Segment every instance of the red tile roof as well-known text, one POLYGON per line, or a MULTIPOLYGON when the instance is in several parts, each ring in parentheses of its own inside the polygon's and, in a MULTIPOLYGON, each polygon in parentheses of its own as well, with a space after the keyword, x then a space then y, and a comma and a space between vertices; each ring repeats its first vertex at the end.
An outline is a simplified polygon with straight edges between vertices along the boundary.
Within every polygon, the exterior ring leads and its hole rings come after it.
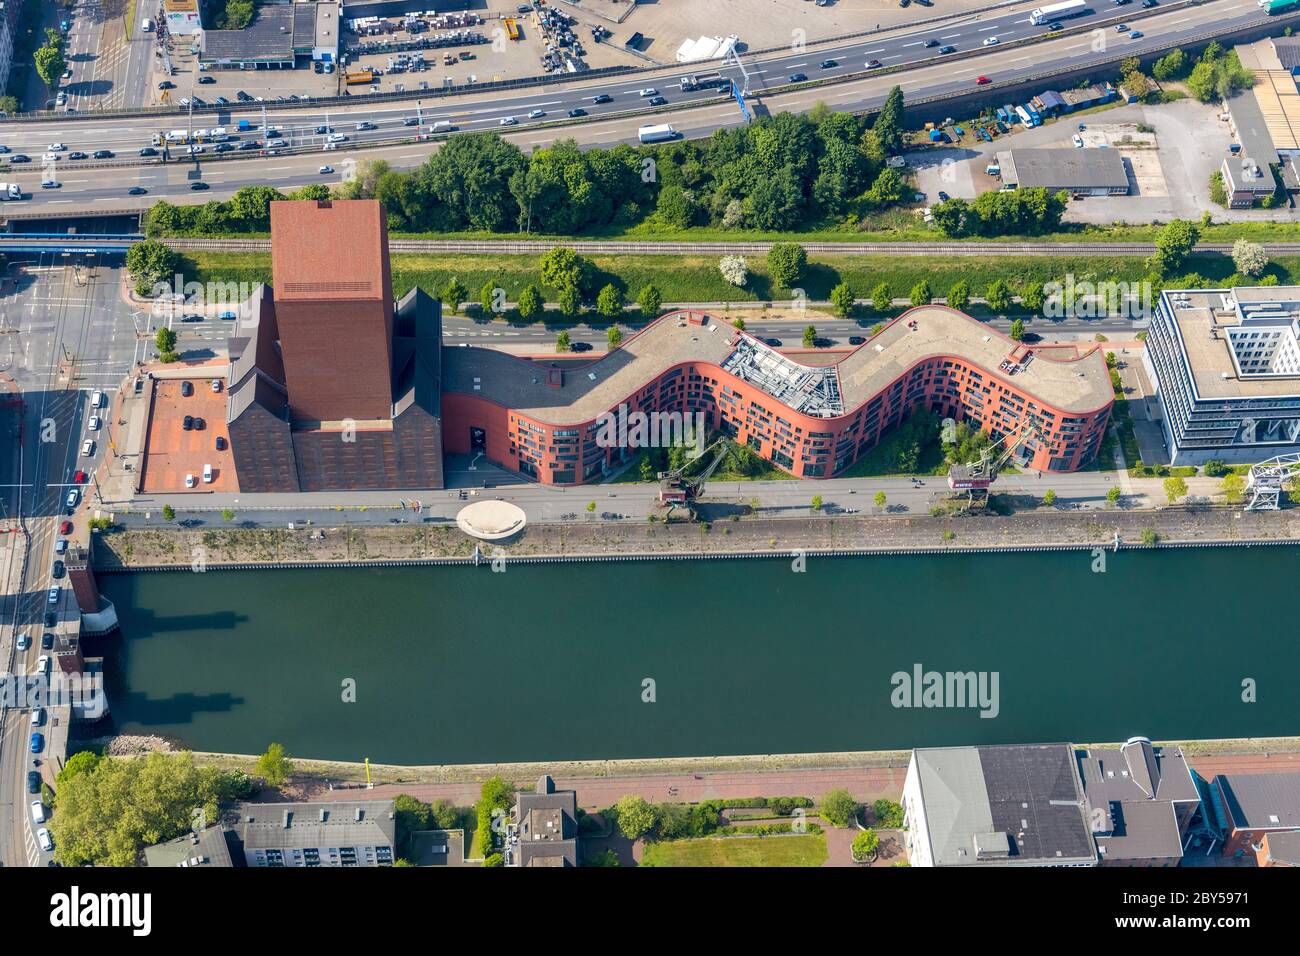
POLYGON ((372 200, 321 201, 277 201, 270 204, 272 239, 272 283, 277 302, 308 301, 367 300, 383 299, 385 292, 385 219, 380 203, 372 200))

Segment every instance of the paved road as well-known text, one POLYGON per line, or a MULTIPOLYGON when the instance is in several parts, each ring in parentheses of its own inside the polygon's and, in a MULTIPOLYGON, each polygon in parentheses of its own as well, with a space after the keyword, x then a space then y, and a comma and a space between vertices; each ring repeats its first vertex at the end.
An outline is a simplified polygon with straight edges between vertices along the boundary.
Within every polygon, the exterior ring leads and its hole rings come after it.
MULTIPOLYGON (((263 111, 239 106, 190 118, 181 116, 45 122, 15 121, 0 128, 5 146, 34 160, 7 173, 30 193, 26 211, 49 207, 51 212, 69 211, 64 207, 112 209, 144 208, 158 198, 192 198, 191 183, 197 178, 211 186, 199 199, 220 198, 254 182, 289 190, 311 182, 337 183, 346 173, 348 156, 382 158, 398 169, 411 169, 423 162, 437 143, 378 144, 422 129, 403 125, 410 119, 426 125, 448 121, 461 130, 497 129, 526 150, 571 137, 588 147, 634 142, 645 115, 629 115, 558 128, 537 126, 582 107, 592 119, 644 108, 639 89, 652 82, 673 108, 653 118, 671 123, 686 136, 700 136, 745 122, 735 104, 707 92, 686 93, 674 88, 680 67, 670 72, 581 86, 563 85, 429 102, 417 112, 415 104, 350 104, 345 107, 296 109, 267 115, 289 145, 306 151, 254 161, 205 162, 209 155, 171 164, 104 168, 63 160, 57 163, 60 189, 41 189, 40 158, 49 142, 63 142, 70 150, 108 148, 128 158, 165 129, 220 126, 231 130, 243 118, 258 128, 243 139, 264 141, 263 111), (367 146, 365 153, 326 152, 322 125, 350 138, 344 147, 367 146), (128 197, 125 190, 134 184, 149 190, 146 196, 128 197), (614 99, 606 105, 593 102, 602 92, 614 99), (500 126, 506 116, 520 120, 518 126, 500 126), (361 120, 375 125, 373 130, 355 130, 361 120), (527 120, 532 110, 544 110, 546 117, 527 120), (321 165, 332 166, 334 173, 318 173, 321 165)), ((1117 51, 1142 55, 1203 35, 1266 19, 1252 0, 1212 0, 1199 6, 1143 11, 1096 3, 1090 16, 1066 23, 1071 30, 1128 18, 1141 25, 1143 37, 1101 31, 1098 40, 1085 31, 1021 47, 1011 42, 1048 32, 1030 23, 1024 10, 774 56, 749 67, 753 83, 751 99, 760 110, 804 112, 820 101, 842 110, 866 110, 878 105, 893 85, 901 85, 909 99, 969 92, 981 74, 998 83, 1040 70, 1107 61, 1117 51), (844 78, 844 83, 766 94, 764 89, 783 85, 797 71, 815 80, 844 78), (969 58, 934 61, 937 51, 924 45, 929 41, 981 52, 969 58), (877 72, 859 78, 869 60, 879 60, 884 68, 908 67, 905 73, 877 72), (984 48, 982 42, 998 35, 999 46, 984 48), (819 69, 823 60, 834 60, 837 66, 819 69)))

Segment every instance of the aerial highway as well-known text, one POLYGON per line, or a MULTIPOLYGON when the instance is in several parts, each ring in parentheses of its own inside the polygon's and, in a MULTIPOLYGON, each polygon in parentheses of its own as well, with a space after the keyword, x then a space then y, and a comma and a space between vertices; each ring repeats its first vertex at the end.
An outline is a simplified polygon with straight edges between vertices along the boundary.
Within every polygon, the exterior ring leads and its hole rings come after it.
MULTIPOLYGON (((682 92, 677 81, 687 68, 602 80, 589 85, 558 84, 444 99, 368 102, 364 96, 342 106, 310 105, 264 112, 260 103, 186 114, 13 121, 0 126, 0 143, 10 151, 8 176, 30 197, 12 212, 141 209, 161 198, 188 202, 222 198, 249 184, 270 184, 287 191, 312 182, 336 183, 348 173, 350 159, 379 158, 398 170, 418 167, 438 144, 417 138, 449 122, 457 131, 496 130, 527 151, 571 136, 583 145, 602 146, 637 141, 637 129, 646 122, 669 122, 688 138, 746 122, 737 105, 714 90, 682 92), (137 154, 168 129, 210 129, 218 125, 234 136, 228 152, 218 161, 212 144, 192 158, 174 149, 170 163, 137 154), (54 143, 66 147, 54 155, 109 149, 114 155, 107 165, 59 157, 51 175, 42 172, 42 157, 54 143), (263 156, 268 123, 286 144, 280 154, 263 156), (666 108, 646 114, 649 87, 667 99, 666 108), (15 153, 30 157, 30 163, 11 163, 15 153), (255 129, 238 134, 240 119, 255 129), (569 113, 574 110, 585 111, 575 124, 569 113), (58 187, 41 188, 51 177, 58 187)), ((1210 0, 1199 5, 1165 4, 1150 10, 1095 1, 1088 15, 1065 21, 1063 35, 1022 44, 1050 33, 1050 24, 1034 25, 1024 9, 778 54, 746 64, 750 79, 750 101, 771 112, 806 111, 820 101, 844 111, 877 107, 892 86, 901 86, 910 101, 970 92, 986 77, 991 89, 1029 74, 1113 61, 1117 56, 1149 54, 1202 37, 1269 21, 1253 0, 1210 0), (1114 25, 1132 20, 1134 27, 1117 33, 1114 25), (810 85, 789 82, 803 74, 810 85)), ((723 70, 744 83, 735 66, 723 70)), ((1279 27, 1296 17, 1273 17, 1279 27)))

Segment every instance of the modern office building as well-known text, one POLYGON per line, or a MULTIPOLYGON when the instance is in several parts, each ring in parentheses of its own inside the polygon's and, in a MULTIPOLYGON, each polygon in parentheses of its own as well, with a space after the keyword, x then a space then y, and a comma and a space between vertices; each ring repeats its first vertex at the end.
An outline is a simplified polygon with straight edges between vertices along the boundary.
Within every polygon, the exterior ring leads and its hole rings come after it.
POLYGON ((624 412, 701 414, 708 429, 722 431, 796 477, 821 478, 839 474, 916 409, 927 408, 942 416, 968 420, 998 436, 1021 433, 1032 422, 1038 433, 1023 445, 1023 462, 1038 470, 1068 472, 1086 466, 1096 454, 1108 421, 1113 395, 1103 356, 1098 347, 1035 347, 1018 343, 946 306, 925 306, 907 312, 851 352, 818 353, 805 361, 783 354, 714 316, 693 310, 674 313, 655 321, 596 362, 527 360, 487 348, 454 348, 443 351, 443 439, 447 452, 482 452, 488 460, 546 484, 579 484, 596 480, 638 449, 600 442, 603 421, 624 412))
POLYGON ((319 867, 384 866, 393 864, 396 826, 393 800, 354 801, 332 801, 312 803, 242 804, 236 807, 240 817, 239 832, 247 865, 251 867, 319 867))
POLYGON ((273 287, 261 287, 251 298, 231 340, 227 422, 240 492, 265 492, 385 489, 435 489, 443 486, 440 404, 441 304, 417 288, 393 303, 383 208, 375 201, 285 201, 271 203, 273 287))
POLYGON ((912 866, 939 867, 995 866, 1095 866, 1097 858, 1086 799, 1076 769, 1073 748, 1066 744, 936 748, 913 751, 903 789, 904 839, 912 866))
POLYGON ((1158 400, 1166 444, 1173 465, 1200 464, 1212 459, 1243 464, 1300 452, 1300 287, 1260 286, 1225 289, 1165 290, 1159 298, 1143 357, 1158 400))

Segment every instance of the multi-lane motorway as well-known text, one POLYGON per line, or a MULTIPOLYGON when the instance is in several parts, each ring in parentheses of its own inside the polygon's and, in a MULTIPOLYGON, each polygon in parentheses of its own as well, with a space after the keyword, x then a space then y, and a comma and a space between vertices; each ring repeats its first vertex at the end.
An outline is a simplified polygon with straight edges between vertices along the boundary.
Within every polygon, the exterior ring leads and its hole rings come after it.
MULTIPOLYGON (((719 98, 716 90, 684 92, 678 87, 680 68, 582 84, 562 84, 417 102, 367 102, 363 96, 343 106, 306 106, 263 112, 261 106, 234 104, 219 111, 73 120, 15 121, 0 126, 0 145, 31 158, 30 164, 13 164, 4 175, 24 187, 27 207, 48 207, 53 214, 83 208, 141 209, 159 198, 198 201, 225 196, 248 184, 269 184, 288 190, 310 182, 336 183, 346 173, 348 158, 382 158, 398 169, 417 167, 438 144, 414 140, 414 135, 442 121, 462 131, 495 129, 527 151, 569 136, 588 146, 635 142, 638 127, 648 121, 670 122, 687 137, 745 123, 735 102, 719 98), (278 130, 288 147, 281 155, 261 156, 258 149, 214 162, 211 144, 203 155, 163 163, 137 156, 155 135, 173 129, 222 127, 235 135, 233 156, 242 142, 265 143, 266 123, 278 130), (75 151, 112 150, 115 164, 107 167, 59 158, 52 176, 42 173, 42 157, 53 142, 75 151), (641 91, 651 86, 669 101, 666 111, 647 114, 641 91), (327 151, 325 126, 348 139, 327 151), (578 125, 569 125, 568 114, 578 108, 587 114, 578 125), (238 121, 247 120, 255 129, 237 135, 238 121), (211 187, 205 192, 190 191, 196 178, 211 187), (59 188, 42 188, 43 178, 60 182, 59 188), (131 186, 148 192, 128 196, 131 186)), ((1200 4, 1166 3, 1152 10, 1096 0, 1087 15, 1064 22, 1065 35, 1030 43, 1050 30, 1030 23, 1029 6, 899 32, 770 55, 745 65, 750 78, 750 104, 771 112, 807 110, 820 101, 842 110, 865 110, 879 104, 892 86, 901 86, 909 100, 974 91, 981 76, 996 84, 1036 73, 1158 51, 1196 38, 1268 20, 1253 0, 1209 0, 1200 4), (811 85, 790 85, 790 77, 805 74, 811 85), (1119 21, 1132 21, 1132 30, 1115 32, 1119 21), (938 53, 950 45, 956 54, 938 53)), ((738 69, 723 69, 743 84, 738 69)))

